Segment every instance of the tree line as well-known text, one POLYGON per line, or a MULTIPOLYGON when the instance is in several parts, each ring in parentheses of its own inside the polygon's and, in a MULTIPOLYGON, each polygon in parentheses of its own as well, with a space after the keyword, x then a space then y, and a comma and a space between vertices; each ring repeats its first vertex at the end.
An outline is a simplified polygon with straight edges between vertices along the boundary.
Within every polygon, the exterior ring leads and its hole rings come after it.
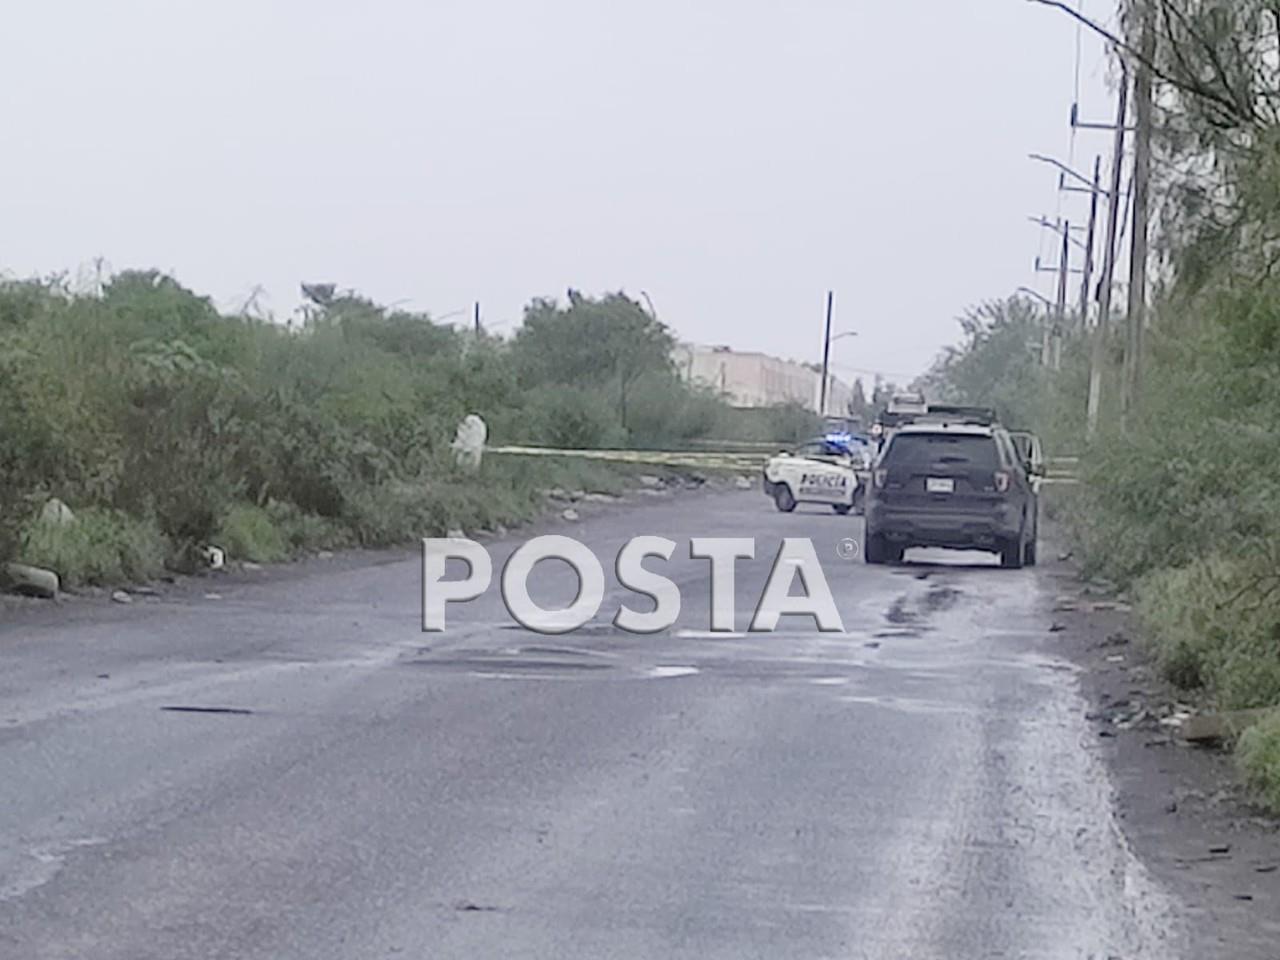
POLYGON ((152 575, 167 562, 190 563, 192 552, 212 539, 231 544, 242 557, 275 559, 305 547, 396 542, 454 527, 511 523, 533 512, 551 471, 584 471, 582 464, 516 465, 492 457, 478 476, 458 476, 449 446, 460 418, 476 412, 488 422, 491 442, 570 447, 663 446, 748 430, 794 433, 810 421, 784 410, 747 423, 714 392, 682 381, 671 363, 671 330, 621 292, 594 298, 570 290, 566 302, 534 299, 514 337, 503 338, 435 323, 428 315, 380 306, 357 294, 324 292, 295 327, 220 311, 208 300, 155 271, 125 271, 90 292, 74 292, 60 280, 0 282, 0 555, 58 564, 72 582, 152 575), (40 509, 52 497, 71 505, 78 519, 69 530, 41 521, 40 509))

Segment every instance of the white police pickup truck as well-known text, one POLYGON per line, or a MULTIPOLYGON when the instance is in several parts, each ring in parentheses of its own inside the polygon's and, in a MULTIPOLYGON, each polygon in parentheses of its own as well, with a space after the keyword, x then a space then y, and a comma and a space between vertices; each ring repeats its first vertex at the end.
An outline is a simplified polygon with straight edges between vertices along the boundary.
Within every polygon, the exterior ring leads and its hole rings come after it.
POLYGON ((763 489, 781 512, 792 512, 799 503, 815 503, 829 505, 838 515, 861 509, 871 457, 869 445, 850 435, 842 434, 815 438, 790 451, 785 451, 770 459, 764 467, 763 489))

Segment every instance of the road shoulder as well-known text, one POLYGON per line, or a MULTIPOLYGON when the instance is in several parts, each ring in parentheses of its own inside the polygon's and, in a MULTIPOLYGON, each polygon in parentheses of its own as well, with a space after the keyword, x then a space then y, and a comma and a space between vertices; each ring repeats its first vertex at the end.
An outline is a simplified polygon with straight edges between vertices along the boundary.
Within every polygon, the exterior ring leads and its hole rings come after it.
POLYGON ((1261 814, 1241 788, 1230 752, 1189 745, 1177 737, 1172 714, 1199 704, 1160 679, 1140 639, 1131 612, 1111 595, 1084 582, 1069 563, 1059 559, 1055 544, 1046 543, 1044 573, 1054 592, 1050 646, 1078 666, 1082 691, 1089 705, 1091 726, 1115 784, 1117 814, 1130 845, 1154 875, 1185 904, 1197 955, 1246 960, 1274 960, 1280 940, 1280 822, 1261 814))

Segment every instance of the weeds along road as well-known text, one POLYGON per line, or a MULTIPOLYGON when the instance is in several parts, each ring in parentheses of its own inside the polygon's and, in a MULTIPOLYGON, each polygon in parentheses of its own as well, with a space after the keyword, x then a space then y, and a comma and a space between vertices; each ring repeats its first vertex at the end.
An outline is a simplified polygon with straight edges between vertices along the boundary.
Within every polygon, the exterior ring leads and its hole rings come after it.
MULTIPOLYGON (((599 626, 554 639, 512 629, 495 587, 481 601, 451 606, 445 635, 420 633, 420 566, 416 559, 220 589, 221 598, 166 598, 69 614, 51 609, 0 628, 0 957, 28 960, 415 958, 775 958, 1179 957, 1175 908, 1128 851, 1115 824, 1106 772, 1094 754, 1073 672, 1052 654, 1043 574, 995 569, 984 554, 947 556, 949 566, 872 567, 837 556, 841 537, 861 538, 861 521, 818 511, 776 514, 757 491, 654 501, 544 528, 579 536, 610 570, 619 546, 634 533, 665 535, 682 544, 665 572, 680 585, 684 606, 678 628, 652 637, 618 634, 608 625, 617 605, 607 594, 599 626), (842 611, 846 634, 816 634, 808 621, 787 622, 777 634, 708 637, 709 565, 683 558, 693 536, 755 536, 757 561, 739 561, 737 611, 744 626, 782 536, 811 536, 842 611), (228 707, 250 713, 179 712, 172 707, 228 707)), ((540 564, 534 594, 544 599, 574 591, 565 566, 540 564)), ((519 540, 494 544, 495 568, 519 540)))

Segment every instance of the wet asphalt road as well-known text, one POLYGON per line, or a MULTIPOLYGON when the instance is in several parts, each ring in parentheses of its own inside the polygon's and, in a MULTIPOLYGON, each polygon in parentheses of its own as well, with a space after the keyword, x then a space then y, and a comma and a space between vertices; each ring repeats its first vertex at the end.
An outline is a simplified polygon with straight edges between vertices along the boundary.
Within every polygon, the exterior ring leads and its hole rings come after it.
MULTIPOLYGON (((985 555, 913 554, 904 568, 876 568, 838 556, 841 537, 861 538, 861 521, 818 511, 776 514, 758 492, 690 496, 601 512, 548 528, 583 538, 609 570, 620 544, 633 533, 667 535, 682 545, 664 571, 681 586, 684 606, 677 629, 654 636, 621 635, 608 626, 618 598, 607 594, 598 626, 564 637, 536 637, 510 625, 495 588, 482 600, 451 608, 445 635, 420 633, 419 562, 412 560, 220 590, 220 599, 168 598, 0 623, 0 958, 314 960, 325 958, 1088 958, 1178 957, 1172 905, 1123 844, 1072 670, 1053 655, 1044 572, 994 569, 985 555), (739 561, 737 611, 744 627, 782 536, 811 536, 843 615, 845 635, 815 634, 810 621, 785 619, 777 634, 708 637, 708 563, 686 559, 688 536, 755 536, 757 561, 739 561), (176 713, 169 706, 229 707, 253 713, 176 713)), ((541 565, 535 595, 546 600, 573 590, 565 568, 541 565)), ((495 568, 519 540, 494 544, 495 568)))

